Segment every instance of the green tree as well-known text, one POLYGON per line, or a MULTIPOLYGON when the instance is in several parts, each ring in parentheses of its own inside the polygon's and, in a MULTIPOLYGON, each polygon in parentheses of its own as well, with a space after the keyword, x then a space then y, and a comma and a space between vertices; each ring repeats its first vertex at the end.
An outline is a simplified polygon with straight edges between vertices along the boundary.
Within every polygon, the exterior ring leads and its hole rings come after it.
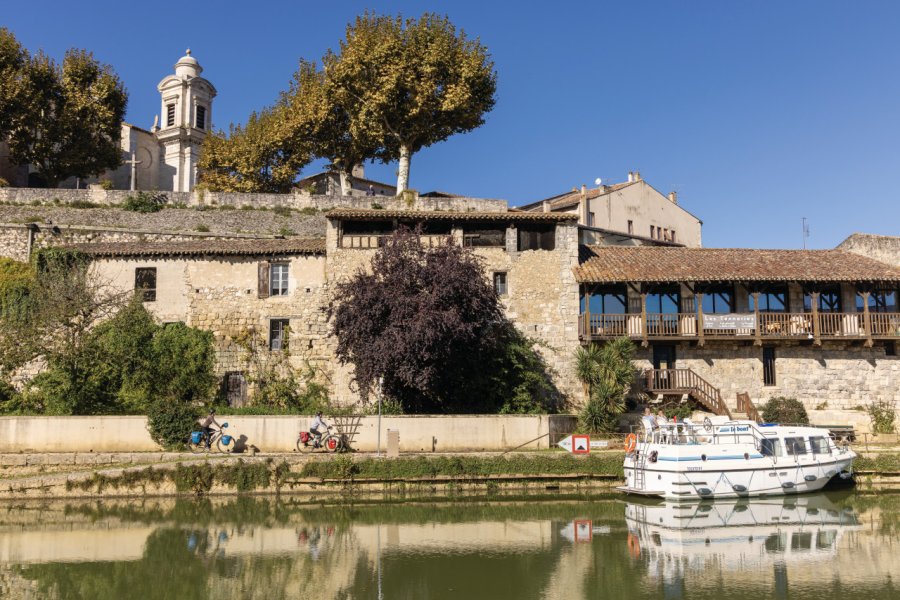
POLYGON ((53 187, 66 178, 95 176, 121 165, 120 133, 127 103, 127 93, 121 81, 110 66, 98 63, 88 51, 71 49, 66 54, 61 67, 41 52, 24 60, 16 96, 21 99, 16 118, 11 122, 9 138, 10 158, 15 164, 32 164, 48 186, 53 187))
POLYGON ((336 87, 314 63, 301 60, 300 65, 294 76, 289 92, 282 97, 287 109, 288 121, 292 139, 291 143, 296 147, 307 147, 311 155, 329 160, 329 168, 339 173, 343 195, 349 195, 351 190, 351 173, 354 166, 375 157, 378 149, 378 142, 364 130, 351 131, 351 115, 340 102, 336 87))
POLYGON ((22 70, 27 57, 27 53, 12 33, 6 27, 0 27, 0 140, 5 140, 12 130, 12 124, 19 119, 19 114, 22 107, 22 99, 20 89, 22 70))
POLYGON ((588 393, 588 399, 580 415, 581 428, 590 433, 615 431, 618 425, 618 418, 626 409, 625 401, 635 377, 635 369, 632 362, 635 350, 633 342, 624 336, 610 341, 601 346, 592 343, 585 347, 579 347, 576 353, 576 374, 585 385, 588 393))
POLYGON ((282 193, 289 191, 300 169, 311 161, 311 156, 306 145, 293 143, 295 139, 287 118, 287 108, 283 102, 273 107, 251 115, 244 126, 231 124, 227 135, 222 131, 206 136, 199 163, 202 185, 211 190, 229 192, 259 192, 282 193))
POLYGON ((463 31, 458 32, 448 18, 427 13, 418 19, 382 16, 367 13, 348 26, 338 53, 328 52, 323 60, 329 86, 333 91, 336 104, 344 108, 351 117, 350 135, 358 139, 377 139, 379 144, 378 158, 384 161, 399 160, 397 192, 401 193, 408 188, 410 163, 413 154, 456 133, 471 131, 483 124, 485 115, 495 104, 496 74, 486 47, 477 39, 469 39, 463 31))

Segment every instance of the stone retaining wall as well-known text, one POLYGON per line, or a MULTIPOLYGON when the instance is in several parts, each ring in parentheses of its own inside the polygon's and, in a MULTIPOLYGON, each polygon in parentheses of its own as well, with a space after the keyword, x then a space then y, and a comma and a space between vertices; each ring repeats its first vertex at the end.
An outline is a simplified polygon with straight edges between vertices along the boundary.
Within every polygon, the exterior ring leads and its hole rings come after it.
MULTIPOLYGON (((570 432, 575 430, 576 417, 569 415, 456 415, 452 416, 384 416, 381 420, 381 449, 386 449, 387 429, 399 430, 402 452, 502 451, 528 443, 525 448, 532 449, 549 448, 549 432, 570 432)), ((151 439, 146 427, 146 416, 93 416, 89 417, 0 417, 0 453, 83 452, 106 453, 159 452, 161 448, 151 439)), ((289 452, 294 450, 299 430, 308 427, 310 416, 241 416, 220 416, 220 422, 229 422, 228 433, 245 444, 254 446, 264 452, 289 452)), ((373 451, 377 449, 378 417, 364 416, 351 447, 361 451, 373 451)))
MULTIPOLYGON (((459 197, 441 198, 374 196, 376 197, 312 195, 300 193, 280 194, 211 192, 202 190, 190 192, 147 192, 165 194, 171 204, 190 206, 223 206, 265 208, 286 207, 299 210, 305 209, 328 210, 334 208, 373 208, 373 203, 385 209, 399 209, 504 212, 507 208, 506 200, 459 197)), ((120 205, 137 192, 122 190, 84 189, 52 189, 0 187, 0 203, 23 205, 49 203, 67 204, 78 203, 90 203, 102 206, 120 205)))

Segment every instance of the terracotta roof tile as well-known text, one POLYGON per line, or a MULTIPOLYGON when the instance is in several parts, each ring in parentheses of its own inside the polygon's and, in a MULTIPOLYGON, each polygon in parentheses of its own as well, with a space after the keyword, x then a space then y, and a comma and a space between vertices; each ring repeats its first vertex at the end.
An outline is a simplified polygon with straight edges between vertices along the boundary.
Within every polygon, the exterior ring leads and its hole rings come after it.
POLYGON ((117 242, 72 244, 64 247, 75 250, 94 257, 159 256, 215 256, 238 255, 256 255, 325 254, 325 242, 324 238, 310 239, 288 238, 286 239, 265 239, 211 240, 180 242, 117 242))
POLYGON ((847 282, 900 282, 900 269, 867 257, 840 250, 775 250, 656 247, 614 247, 582 246, 580 250, 579 265, 574 271, 579 282, 597 283, 620 282, 720 282, 743 281, 789 281, 808 282, 812 281, 847 282))
POLYGON ((462 212, 440 211, 392 210, 352 209, 340 208, 332 210, 326 213, 327 218, 350 220, 416 219, 429 220, 474 221, 480 220, 537 221, 560 222, 577 220, 577 215, 553 213, 514 211, 498 211, 494 212, 480 211, 462 212))

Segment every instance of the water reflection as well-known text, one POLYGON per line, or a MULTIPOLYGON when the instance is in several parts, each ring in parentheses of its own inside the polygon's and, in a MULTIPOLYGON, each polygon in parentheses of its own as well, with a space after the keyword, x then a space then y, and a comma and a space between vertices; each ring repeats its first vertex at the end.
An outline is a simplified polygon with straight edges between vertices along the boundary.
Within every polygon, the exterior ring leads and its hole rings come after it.
POLYGON ((765 597, 818 598, 887 598, 895 595, 893 578, 900 570, 900 504, 897 497, 871 497, 846 493, 763 500, 690 504, 625 502, 621 497, 587 497, 491 502, 473 499, 462 502, 313 506, 291 501, 266 500, 122 502, 26 505, 0 508, 0 598, 298 598, 580 598, 615 596, 625 598, 722 598, 765 597))

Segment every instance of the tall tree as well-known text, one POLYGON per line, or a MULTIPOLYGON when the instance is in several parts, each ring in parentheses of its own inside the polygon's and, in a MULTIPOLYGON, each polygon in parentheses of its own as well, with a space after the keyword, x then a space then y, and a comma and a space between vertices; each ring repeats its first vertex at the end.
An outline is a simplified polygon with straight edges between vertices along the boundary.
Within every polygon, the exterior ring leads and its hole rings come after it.
POLYGON ((378 142, 364 130, 351 131, 352 117, 340 102, 336 87, 330 82, 323 71, 318 70, 316 64, 302 59, 294 77, 289 91, 282 100, 288 108, 288 120, 292 135, 292 144, 296 147, 307 147, 314 156, 330 160, 329 168, 339 173, 343 195, 351 194, 351 174, 354 166, 375 157, 378 149, 378 142))
POLYGON ((282 102, 273 107, 252 114, 245 126, 231 124, 227 135, 221 131, 206 137, 198 166, 201 171, 201 182, 211 190, 230 192, 267 192, 280 193, 289 191, 300 169, 310 161, 311 155, 305 146, 294 143, 295 138, 289 126, 287 106, 282 102))
POLYGON ((15 37, 8 29, 0 27, 0 140, 5 140, 12 130, 12 124, 18 117, 21 110, 21 97, 19 89, 22 71, 27 55, 24 49, 15 37))
POLYGON ((96 176, 121 164, 120 136, 127 100, 127 93, 121 81, 110 66, 97 62, 90 52, 73 49, 66 52, 61 68, 41 52, 25 61, 19 91, 24 103, 19 119, 13 125, 9 139, 10 155, 13 162, 33 165, 50 188, 69 177, 83 177, 96 176))
POLYGON ((378 139, 380 144, 379 158, 385 162, 399 160, 397 192, 401 193, 408 187, 410 163, 413 154, 456 133, 471 131, 483 124, 485 115, 495 104, 496 76, 488 51, 477 39, 469 39, 461 29, 458 33, 448 18, 427 13, 418 19, 382 16, 366 13, 349 26, 338 53, 328 52, 324 59, 326 73, 338 104, 346 108, 352 119, 351 134, 356 137, 378 139))

